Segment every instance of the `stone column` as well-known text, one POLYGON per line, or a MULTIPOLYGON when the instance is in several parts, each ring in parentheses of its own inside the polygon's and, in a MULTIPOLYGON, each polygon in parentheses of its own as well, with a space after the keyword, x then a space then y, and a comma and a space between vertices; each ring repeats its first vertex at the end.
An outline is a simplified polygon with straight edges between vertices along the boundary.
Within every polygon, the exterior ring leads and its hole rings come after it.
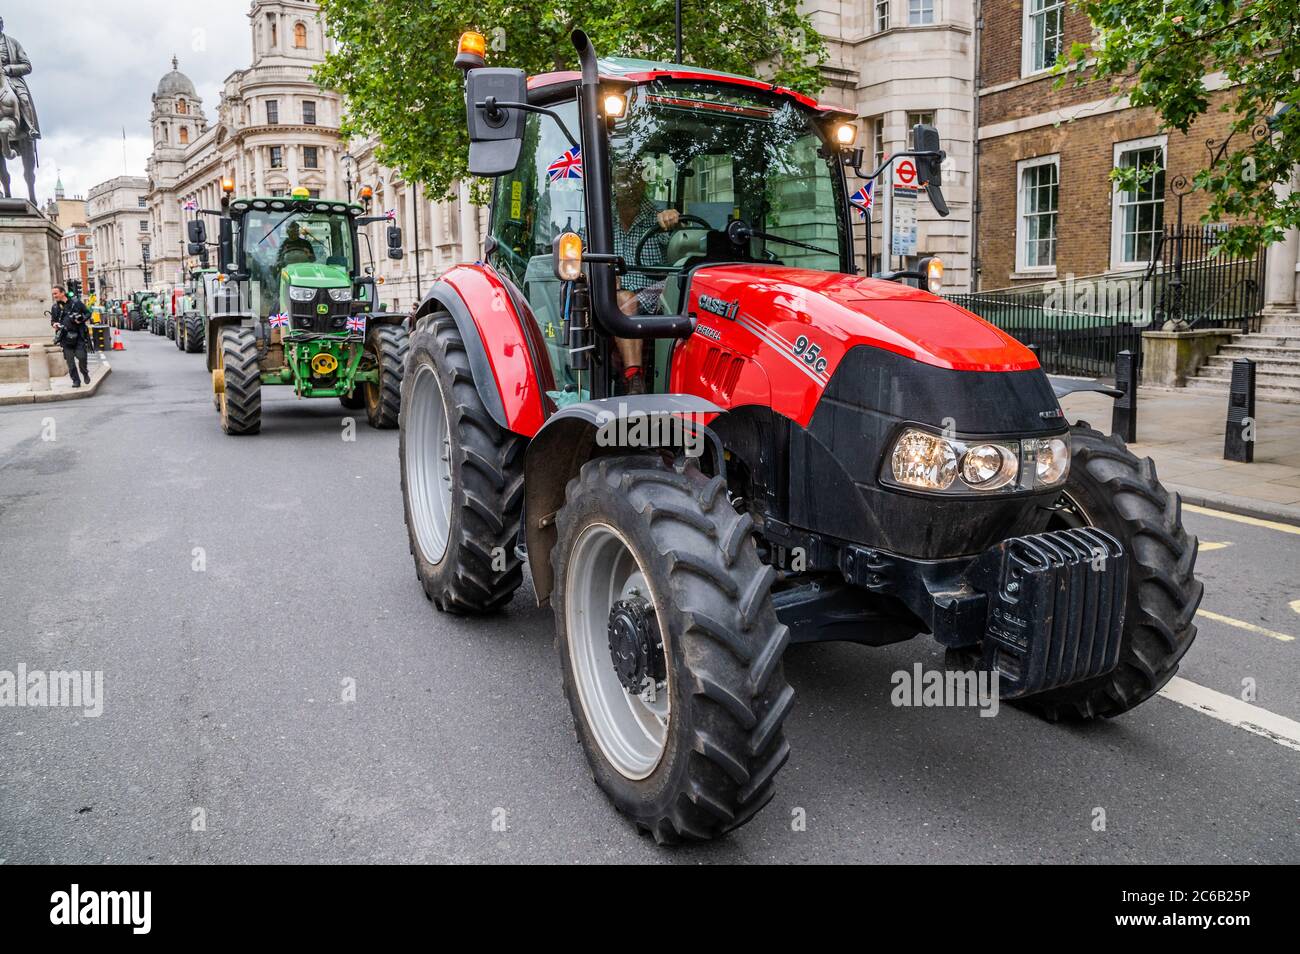
MULTIPOLYGON (((1283 240, 1266 247, 1265 310, 1277 312, 1295 312, 1297 307, 1296 292, 1296 276, 1300 255, 1300 234, 1294 228, 1286 230, 1283 240)), ((1294 174, 1290 182, 1274 187, 1279 199, 1285 199, 1292 191, 1296 182, 1294 174)))
POLYGON ((462 262, 474 262, 481 258, 482 243, 479 235, 477 210, 470 199, 470 190, 467 182, 462 181, 458 183, 458 201, 460 244, 460 258, 462 262))

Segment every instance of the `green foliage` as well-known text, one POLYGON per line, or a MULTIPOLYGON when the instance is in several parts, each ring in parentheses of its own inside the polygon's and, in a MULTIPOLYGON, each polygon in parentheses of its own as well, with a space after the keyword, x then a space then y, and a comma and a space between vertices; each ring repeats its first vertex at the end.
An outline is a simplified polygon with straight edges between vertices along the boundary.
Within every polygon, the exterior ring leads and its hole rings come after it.
MULTIPOLYGON (((1203 222, 1236 221, 1226 237, 1225 251, 1240 251, 1282 238, 1283 230, 1300 225, 1300 193, 1279 198, 1273 186, 1289 182, 1300 157, 1300 110, 1292 108, 1300 97, 1300 0, 1076 0, 1076 7, 1089 17, 1098 31, 1090 44, 1075 43, 1057 66, 1083 82, 1089 74, 1110 81, 1118 92, 1126 92, 1134 106, 1153 107, 1167 128, 1184 133, 1213 107, 1206 77, 1219 74, 1226 78, 1228 101, 1219 108, 1231 115, 1231 136, 1225 149, 1221 138, 1213 143, 1191 183, 1208 194, 1209 204, 1203 222)), ((1116 171, 1115 179, 1129 189, 1143 170, 1116 171)))
MULTIPOLYGON (((674 54, 674 3, 670 0, 593 0, 580 6, 560 3, 534 5, 498 0, 321 0, 320 5, 337 48, 317 71, 318 82, 343 94, 348 102, 343 127, 344 135, 378 137, 377 158, 409 180, 422 182, 431 198, 447 195, 450 185, 465 174, 468 148, 460 71, 452 66, 458 36, 474 28, 488 37, 489 64, 522 68, 530 74, 578 67, 569 35, 574 28, 585 29, 601 56, 624 55, 671 61, 674 54)), ((798 0, 687 0, 683 4, 683 61, 689 64, 748 75, 760 71, 776 83, 814 94, 820 86, 819 65, 826 60, 826 48, 808 18, 798 13, 798 0)))

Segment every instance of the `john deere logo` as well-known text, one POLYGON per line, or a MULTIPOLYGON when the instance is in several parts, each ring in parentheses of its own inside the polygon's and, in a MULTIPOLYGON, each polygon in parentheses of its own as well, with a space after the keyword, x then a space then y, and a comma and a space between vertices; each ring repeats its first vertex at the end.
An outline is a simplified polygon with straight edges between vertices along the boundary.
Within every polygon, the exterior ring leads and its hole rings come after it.
POLYGON ((324 315, 328 313, 328 305, 324 304, 319 304, 315 307, 318 314, 324 315))
POLYGON ((338 361, 332 354, 325 352, 320 352, 311 359, 310 366, 313 372, 318 375, 326 375, 335 371, 338 366, 338 361))

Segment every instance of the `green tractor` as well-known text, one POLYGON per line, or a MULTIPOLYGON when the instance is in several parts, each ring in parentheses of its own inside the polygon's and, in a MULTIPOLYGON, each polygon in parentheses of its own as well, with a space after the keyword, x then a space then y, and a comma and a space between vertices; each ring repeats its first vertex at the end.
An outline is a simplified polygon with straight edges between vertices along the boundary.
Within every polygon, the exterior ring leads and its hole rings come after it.
POLYGON ((185 293, 176 322, 175 342, 178 350, 187 353, 199 353, 206 349, 206 316, 211 312, 210 303, 214 298, 219 275, 215 268, 205 267, 191 271, 191 278, 186 286, 185 293))
MULTIPOLYGON (((362 270, 358 243, 369 236, 358 228, 389 217, 368 215, 361 204, 312 197, 301 188, 287 196, 236 198, 227 179, 219 220, 219 271, 205 309, 206 345, 214 395, 223 431, 234 436, 260 432, 263 386, 290 386, 299 398, 337 398, 346 410, 365 410, 371 427, 397 427, 401 380, 408 334, 400 319, 378 306, 373 260, 362 270)), ((188 224, 189 254, 201 255, 207 246, 206 223, 198 218, 188 224)), ((402 258, 400 228, 391 224, 387 232, 388 257, 402 258)))

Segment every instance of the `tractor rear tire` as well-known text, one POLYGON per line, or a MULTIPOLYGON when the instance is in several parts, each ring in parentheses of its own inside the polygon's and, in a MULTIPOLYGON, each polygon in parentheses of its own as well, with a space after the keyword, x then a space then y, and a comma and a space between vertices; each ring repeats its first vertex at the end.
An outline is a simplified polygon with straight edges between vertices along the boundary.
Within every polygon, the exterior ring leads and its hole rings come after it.
POLYGON ((1137 458, 1117 435, 1106 436, 1081 421, 1071 427, 1072 466, 1063 491, 1062 509, 1047 518, 1037 530, 1083 525, 1094 526, 1115 536, 1124 547, 1129 561, 1126 611, 1119 663, 1109 674, 1024 698, 1021 705, 1051 721, 1078 721, 1120 715, 1152 697, 1174 676, 1197 631, 1193 621, 1203 594, 1203 585, 1193 576, 1199 541, 1182 527, 1180 498, 1160 485, 1153 460, 1137 458))
POLYGON ((245 435, 259 433, 261 423, 261 386, 256 340, 252 329, 233 326, 222 328, 221 342, 224 389, 218 396, 218 407, 223 431, 230 435, 245 435))
POLYGON ((406 329, 399 325, 379 325, 372 329, 364 346, 378 371, 379 379, 377 383, 367 383, 361 386, 370 426, 379 429, 391 429, 398 426, 402 395, 402 375, 408 349, 408 335, 406 329))
POLYGON ((480 614, 495 611, 507 604, 522 581, 522 562, 515 552, 524 501, 524 438, 498 427, 485 408, 474 384, 464 343, 453 318, 443 310, 428 315, 409 338, 409 352, 400 388, 399 455, 405 519, 417 576, 428 599, 443 611, 461 614, 480 614))
POLYGON ((201 353, 204 349, 204 322, 202 316, 196 314, 185 318, 183 335, 184 353, 201 353))
POLYGON ((178 351, 185 352, 184 335, 184 327, 182 319, 175 319, 169 322, 170 336, 174 342, 178 351))
POLYGON ((704 475, 693 462, 673 467, 658 455, 601 457, 588 462, 567 486, 565 503, 557 516, 553 605, 564 686, 578 737, 597 783, 639 830, 663 844, 712 839, 749 821, 774 795, 773 779, 791 752, 782 728, 795 696, 783 675, 782 657, 791 633, 777 618, 769 593, 777 573, 760 560, 753 538, 753 520, 730 505, 723 478, 704 475), (636 693, 627 683, 646 687, 662 672, 653 692, 636 693), (653 646, 656 650, 628 652, 627 646, 653 646), (613 653, 616 640, 621 651, 617 669, 613 653), (637 659, 632 674, 627 673, 628 658, 637 659), (626 634, 643 628, 629 644, 626 634))
POLYGON ((177 325, 174 318, 168 318, 165 322, 164 330, 166 336, 169 340, 176 341, 177 337, 177 325))

